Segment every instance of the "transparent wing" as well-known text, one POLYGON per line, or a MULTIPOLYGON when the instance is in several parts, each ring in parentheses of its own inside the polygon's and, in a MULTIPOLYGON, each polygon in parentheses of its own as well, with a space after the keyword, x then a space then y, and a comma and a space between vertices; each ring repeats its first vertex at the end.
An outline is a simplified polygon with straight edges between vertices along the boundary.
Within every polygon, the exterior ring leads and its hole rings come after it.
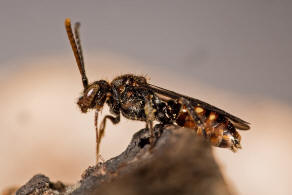
POLYGON ((157 86, 151 84, 147 84, 147 87, 151 89, 154 93, 161 97, 165 99, 172 99, 176 100, 182 97, 190 101, 193 106, 198 106, 203 108, 207 110, 213 111, 228 118, 235 128, 242 130, 246 130, 250 129, 249 124, 249 123, 243 120, 220 109, 207 103, 197 99, 183 95, 157 86))

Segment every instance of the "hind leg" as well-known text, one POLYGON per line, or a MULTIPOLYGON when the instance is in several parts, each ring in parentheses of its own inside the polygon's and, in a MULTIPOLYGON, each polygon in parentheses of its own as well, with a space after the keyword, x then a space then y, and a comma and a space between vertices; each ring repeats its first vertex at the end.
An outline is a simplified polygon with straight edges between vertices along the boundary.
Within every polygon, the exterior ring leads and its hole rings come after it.
POLYGON ((190 101, 184 98, 179 98, 179 102, 182 106, 182 108, 185 108, 196 124, 197 128, 197 132, 200 132, 201 131, 206 138, 207 136, 206 130, 205 128, 202 120, 198 115, 195 110, 193 105, 190 102, 190 101))

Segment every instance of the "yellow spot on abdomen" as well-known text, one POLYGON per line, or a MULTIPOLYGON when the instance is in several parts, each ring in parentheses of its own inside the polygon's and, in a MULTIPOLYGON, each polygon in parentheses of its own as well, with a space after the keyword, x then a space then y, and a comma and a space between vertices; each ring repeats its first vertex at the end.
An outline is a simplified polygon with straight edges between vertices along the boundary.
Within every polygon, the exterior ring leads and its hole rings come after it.
POLYGON ((211 113, 209 116, 209 120, 213 121, 214 120, 218 117, 217 116, 215 113, 211 113))
POLYGON ((195 112, 199 114, 200 112, 201 114, 204 110, 204 109, 200 107, 196 107, 195 110, 195 112))

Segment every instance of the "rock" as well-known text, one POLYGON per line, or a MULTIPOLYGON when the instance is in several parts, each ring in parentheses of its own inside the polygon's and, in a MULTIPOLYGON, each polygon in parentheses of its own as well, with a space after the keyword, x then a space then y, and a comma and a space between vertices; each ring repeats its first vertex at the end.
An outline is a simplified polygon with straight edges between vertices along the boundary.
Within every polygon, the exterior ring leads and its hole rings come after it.
POLYGON ((63 192, 65 192, 65 186, 63 183, 59 182, 54 183, 50 182, 49 178, 41 174, 36 174, 38 175, 33 176, 25 185, 21 187, 16 191, 16 195, 28 195, 47 194, 47 195, 54 194, 59 194, 63 192))
POLYGON ((71 194, 75 195, 84 194, 92 194, 107 195, 112 194, 127 195, 166 194, 170 195, 175 194, 225 195, 230 193, 220 171, 220 170, 214 159, 210 144, 192 130, 171 125, 169 126, 155 125, 155 137, 153 147, 150 147, 149 137, 149 133, 147 129, 142 129, 134 135, 128 147, 122 154, 107 161, 88 168, 82 175, 82 179, 74 187, 70 186, 64 186, 57 189, 52 184, 47 177, 40 175, 36 175, 25 185, 18 190, 16 194, 50 194, 71 194))

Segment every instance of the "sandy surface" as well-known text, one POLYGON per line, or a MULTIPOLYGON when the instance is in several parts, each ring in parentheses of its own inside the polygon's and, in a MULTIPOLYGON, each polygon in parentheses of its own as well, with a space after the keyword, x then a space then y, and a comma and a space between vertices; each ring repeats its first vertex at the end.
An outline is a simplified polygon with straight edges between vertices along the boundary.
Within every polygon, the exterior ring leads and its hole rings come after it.
MULTIPOLYGON (((9 185, 22 184, 37 173, 44 173, 53 180, 60 180, 70 183, 77 182, 83 170, 94 163, 95 157, 94 149, 95 139, 93 121, 93 112, 86 115, 81 114, 75 103, 81 91, 82 87, 79 73, 71 55, 65 56, 44 57, 36 59, 29 59, 19 62, 7 62, 7 67, 11 64, 20 63, 22 68, 17 70, 1 69, 0 92, 0 126, 0 190, 9 185)), ((279 101, 270 99, 266 97, 260 97, 249 94, 241 94, 230 91, 223 91, 198 82, 195 78, 184 77, 167 71, 162 73, 160 69, 154 70, 147 70, 147 66, 128 59, 107 54, 88 54, 90 59, 86 60, 88 76, 91 81, 102 78, 110 80, 121 73, 133 72, 151 75, 151 83, 204 100, 244 119, 251 123, 251 131, 241 132, 243 149, 236 154, 226 150, 214 148, 214 151, 219 162, 232 189, 239 194, 291 194, 291 182, 292 168, 291 147, 292 133, 290 123, 292 115, 292 106, 279 101)), ((116 126, 108 125, 105 138, 102 143, 101 154, 106 159, 115 156, 125 149, 131 137, 136 130, 145 127, 143 123, 130 121, 123 118, 120 125, 116 126)))

